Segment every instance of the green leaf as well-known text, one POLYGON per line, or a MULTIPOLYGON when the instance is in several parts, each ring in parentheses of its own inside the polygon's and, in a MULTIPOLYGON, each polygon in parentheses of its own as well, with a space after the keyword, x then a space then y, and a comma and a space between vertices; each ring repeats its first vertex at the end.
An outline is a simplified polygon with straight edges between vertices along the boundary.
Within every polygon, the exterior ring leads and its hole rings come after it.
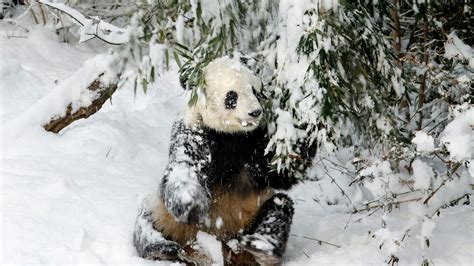
POLYGON ((150 74, 150 78, 151 82, 154 82, 155 80, 155 68, 153 65, 151 68, 150 74))
POLYGON ((146 78, 143 78, 142 81, 143 90, 146 95, 148 87, 148 82, 146 78))
POLYGON ((182 65, 180 61, 179 56, 176 50, 173 51, 174 58, 176 62, 180 69, 181 67, 182 69, 182 65))
POLYGON ((135 77, 134 82, 134 95, 136 98, 137 86, 137 79, 139 78, 135 77))

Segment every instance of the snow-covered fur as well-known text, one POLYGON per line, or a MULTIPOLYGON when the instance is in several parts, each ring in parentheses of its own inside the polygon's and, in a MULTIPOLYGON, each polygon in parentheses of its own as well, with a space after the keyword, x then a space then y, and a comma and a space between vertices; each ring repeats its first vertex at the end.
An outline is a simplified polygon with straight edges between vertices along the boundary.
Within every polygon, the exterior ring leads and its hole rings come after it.
POLYGON ((237 61, 224 57, 213 61, 206 67, 204 72, 206 83, 205 93, 206 97, 202 97, 195 106, 190 107, 187 113, 187 123, 191 124, 202 119, 203 124, 217 131, 228 132, 228 133, 254 130, 260 124, 261 114, 256 117, 249 115, 253 112, 258 111, 263 111, 255 93, 261 91, 261 82, 253 75, 251 71, 237 61), (226 104, 226 98, 230 92, 235 92, 237 96, 235 100, 236 104, 234 108, 229 108, 226 104))
POLYGON ((247 69, 239 63, 227 58, 214 60, 206 69, 206 84, 205 99, 189 109, 185 120, 179 119, 173 126, 168 166, 165 171, 160 188, 154 199, 148 199, 144 204, 137 219, 134 237, 134 243, 140 256, 145 258, 178 260, 189 262, 185 251, 195 238, 199 230, 214 234, 224 243, 234 239, 238 240, 240 249, 252 253, 259 262, 278 262, 285 249, 293 214, 293 204, 290 198, 283 194, 274 194, 273 189, 288 189, 296 183, 296 179, 270 170, 269 165, 270 155, 265 155, 264 151, 269 139, 266 127, 261 121, 262 109, 255 94, 261 86, 256 77, 247 69))

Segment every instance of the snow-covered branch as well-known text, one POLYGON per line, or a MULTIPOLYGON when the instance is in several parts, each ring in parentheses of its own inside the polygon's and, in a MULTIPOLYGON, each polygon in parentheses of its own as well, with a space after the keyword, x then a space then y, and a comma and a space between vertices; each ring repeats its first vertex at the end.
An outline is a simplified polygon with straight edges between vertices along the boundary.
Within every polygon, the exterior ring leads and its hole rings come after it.
POLYGON ((86 118, 97 112, 116 90, 119 78, 117 58, 115 55, 99 55, 85 62, 84 66, 68 78, 59 83, 57 87, 53 89, 35 104, 33 105, 20 116, 7 126, 13 134, 19 130, 23 130, 25 126, 42 126, 45 130, 56 133, 75 121, 82 118, 86 118))
POLYGON ((80 27, 80 42, 84 42, 93 38, 97 38, 109 44, 114 45, 120 45, 126 43, 129 39, 129 35, 127 30, 108 23, 103 21, 99 18, 95 17, 89 18, 85 16, 78 11, 68 6, 63 3, 53 3, 47 0, 39 0, 38 2, 49 7, 60 11, 66 14, 72 18, 80 27))

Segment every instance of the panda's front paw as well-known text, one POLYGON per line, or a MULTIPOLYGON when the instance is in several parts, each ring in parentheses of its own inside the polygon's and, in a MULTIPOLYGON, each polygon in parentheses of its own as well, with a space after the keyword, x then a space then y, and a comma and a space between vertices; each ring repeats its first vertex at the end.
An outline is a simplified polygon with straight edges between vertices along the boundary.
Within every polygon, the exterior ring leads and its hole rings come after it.
POLYGON ((178 243, 171 241, 161 241, 156 243, 150 244, 144 247, 140 255, 144 258, 154 260, 165 260, 174 261, 178 260, 180 253, 184 252, 183 248, 178 243))
POLYGON ((170 210, 172 214, 176 219, 177 221, 190 224, 196 224, 200 223, 204 221, 204 217, 207 217, 208 209, 207 205, 201 205, 193 202, 191 203, 179 204, 175 204, 170 210))
POLYGON ((192 224, 196 224, 204 221, 204 218, 207 216, 209 207, 208 198, 205 192, 202 187, 198 184, 190 183, 182 184, 180 187, 173 190, 168 190, 165 199, 165 205, 168 210, 174 217, 178 222, 180 222, 192 224))
POLYGON ((253 255, 256 261, 261 265, 279 265, 281 262, 281 254, 275 254, 276 249, 274 244, 275 240, 268 236, 255 234, 253 235, 249 235, 243 236, 241 240, 238 245, 239 248, 248 252, 253 255))

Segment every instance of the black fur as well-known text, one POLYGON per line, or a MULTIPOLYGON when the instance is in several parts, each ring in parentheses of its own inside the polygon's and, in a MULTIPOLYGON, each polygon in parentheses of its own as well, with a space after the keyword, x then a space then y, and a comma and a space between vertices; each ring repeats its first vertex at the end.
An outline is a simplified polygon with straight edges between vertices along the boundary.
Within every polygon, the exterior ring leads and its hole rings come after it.
MULTIPOLYGON (((160 194, 167 209, 178 221, 187 223, 196 224, 206 219, 209 208, 209 203, 212 199, 211 191, 215 187, 245 196, 252 192, 258 192, 269 188, 278 189, 288 189, 297 183, 297 178, 271 171, 269 164, 273 154, 265 154, 265 149, 269 140, 266 127, 260 127, 250 132, 232 133, 223 133, 200 125, 188 126, 181 120, 177 120, 173 127, 168 166, 165 171, 160 188, 160 194), (193 198, 191 202, 182 197, 183 190, 193 198), (243 170, 249 180, 241 180, 243 170)), ((283 254, 288 236, 293 214, 293 203, 285 194, 277 194, 264 203, 249 228, 245 230, 245 236, 241 243, 250 250, 252 246, 252 238, 259 234, 264 237, 275 240, 272 250, 261 254, 276 258, 283 254), (282 205, 276 204, 275 199, 282 201, 282 205)), ((147 258, 173 258, 180 250, 175 242, 160 239, 156 241, 157 237, 147 237, 152 233, 142 234, 143 230, 149 232, 154 223, 147 214, 150 210, 146 206, 137 219, 137 224, 134 235, 135 245, 140 256, 147 258)))
POLYGON ((243 248, 253 252, 260 252, 264 256, 268 256, 281 257, 285 251, 294 212, 293 201, 286 195, 282 193, 278 193, 273 196, 264 203, 250 225, 246 228, 240 241, 243 248), (266 250, 258 251, 254 241, 260 242, 265 241, 268 245, 266 250))
POLYGON ((226 109, 235 109, 237 105, 238 95, 236 92, 231 90, 232 91, 227 92, 226 97, 224 103, 226 109))
POLYGON ((151 210, 149 210, 148 202, 144 201, 143 205, 141 206, 139 214, 136 221, 133 237, 133 242, 139 256, 143 258, 155 260, 155 259, 168 260, 177 260, 180 252, 183 252, 181 247, 178 243, 165 239, 160 232, 157 231, 154 227, 151 210))
POLYGON ((173 126, 171 143, 169 155, 169 162, 165 171, 160 188, 160 192, 166 207, 175 218, 181 222, 194 223, 201 221, 207 214, 210 197, 210 191, 206 185, 210 178, 209 177, 211 162, 209 147, 210 146, 207 134, 203 129, 197 126, 186 126, 182 120, 178 120, 173 126), (188 179, 183 179, 178 182, 172 179, 176 171, 184 168, 189 170, 189 174, 188 179), (194 199, 194 202, 189 202, 183 201, 180 193, 175 193, 184 190, 190 191, 194 199))
POLYGON ((217 183, 223 187, 231 191, 238 189, 245 194, 252 191, 241 190, 241 180, 238 178, 242 170, 247 170, 251 177, 253 182, 252 186, 247 187, 248 190, 263 190, 268 188, 281 189, 287 190, 298 182, 296 178, 292 177, 272 171, 269 164, 272 157, 272 154, 265 155, 265 149, 269 140, 266 127, 260 127, 251 132, 233 133, 225 133, 207 128, 205 130, 210 146, 211 159, 213 158, 209 167, 209 184, 213 185, 217 183))
POLYGON ((260 127, 250 132, 232 133, 220 132, 210 128, 192 127, 186 126, 182 120, 178 120, 173 127, 169 159, 169 163, 165 171, 161 186, 161 194, 168 209, 179 221, 188 221, 189 212, 203 217, 208 208, 206 204, 211 198, 210 192, 215 185, 219 185, 223 189, 240 193, 244 195, 254 191, 261 191, 268 188, 288 190, 299 181, 296 178, 273 171, 270 166, 271 154, 265 155, 265 149, 269 140, 266 127, 260 127), (169 183, 169 177, 176 168, 185 166, 193 170, 201 187, 196 192, 198 202, 193 206, 180 204, 179 196, 175 192, 180 190, 175 183, 169 183), (239 178, 242 171, 246 171, 250 178, 249 182, 243 182, 239 178), (184 154, 178 154, 178 149, 184 149, 184 154))

